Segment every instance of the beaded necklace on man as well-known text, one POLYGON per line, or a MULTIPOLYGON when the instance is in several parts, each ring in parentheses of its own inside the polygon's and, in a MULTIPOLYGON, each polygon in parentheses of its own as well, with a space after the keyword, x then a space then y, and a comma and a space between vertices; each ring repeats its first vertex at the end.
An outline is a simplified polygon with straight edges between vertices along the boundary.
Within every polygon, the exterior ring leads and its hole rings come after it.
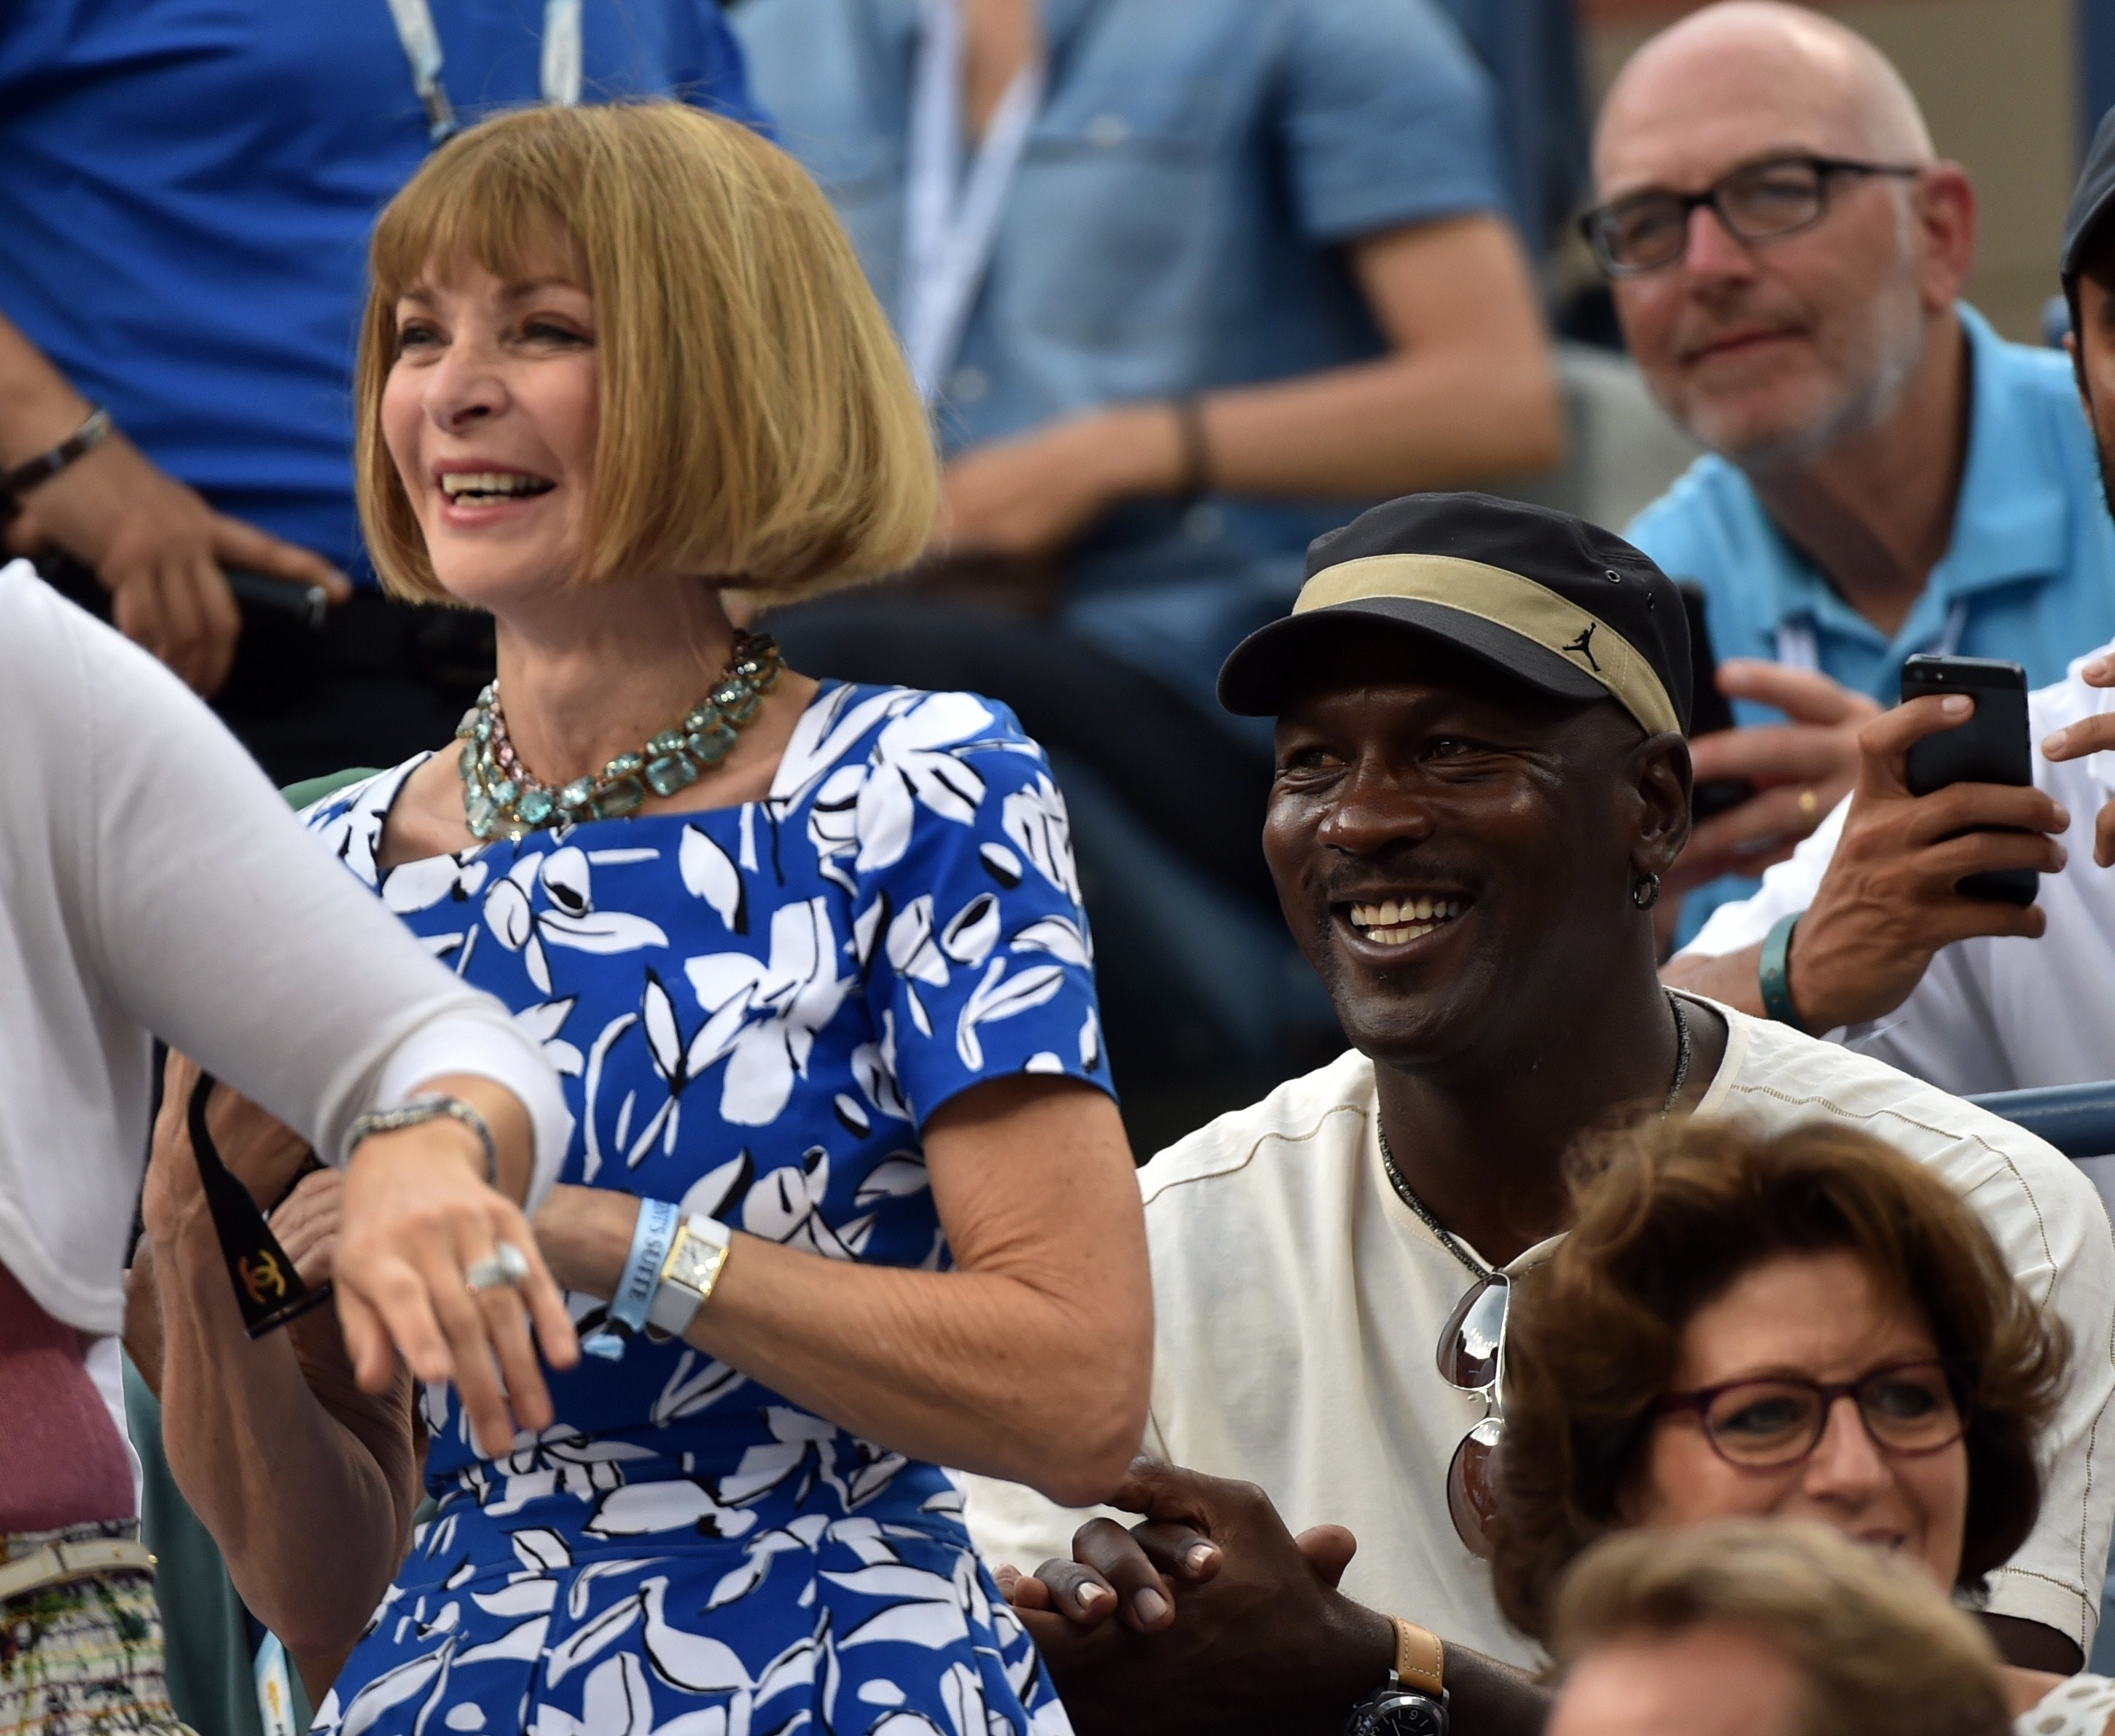
POLYGON ((728 662, 714 687, 675 727, 653 735, 640 750, 611 759, 599 774, 585 775, 557 788, 539 781, 521 761, 507 734, 497 679, 487 686, 455 732, 464 744, 459 759, 467 827, 481 841, 503 834, 517 842, 530 831, 627 815, 637 810, 649 795, 672 797, 724 760, 784 668, 778 648, 768 635, 736 633, 728 662))

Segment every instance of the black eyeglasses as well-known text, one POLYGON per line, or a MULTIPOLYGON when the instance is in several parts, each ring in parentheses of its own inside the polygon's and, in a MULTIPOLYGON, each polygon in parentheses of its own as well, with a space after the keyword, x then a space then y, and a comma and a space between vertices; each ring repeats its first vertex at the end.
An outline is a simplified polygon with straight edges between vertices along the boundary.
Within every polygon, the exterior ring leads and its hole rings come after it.
POLYGON ((1449 1509, 1458 1536, 1472 1552, 1487 1559, 1493 1554, 1489 1535, 1498 1508, 1493 1463, 1504 1432, 1503 1394, 1504 1339, 1510 1306, 1511 1282, 1503 1272, 1491 1270, 1461 1298, 1442 1330, 1435 1353, 1438 1372, 1452 1386, 1484 1398, 1487 1415, 1461 1441, 1449 1465, 1447 1484, 1449 1509))
POLYGON ((1604 273, 1613 277, 1636 275, 1663 268, 1679 259, 1686 247, 1691 216, 1698 208, 1709 205, 1728 232, 1744 241, 1764 241, 1796 232, 1818 223, 1827 214, 1832 186, 1843 177, 1915 177, 1920 168, 1813 155, 1787 155, 1752 163, 1734 169, 1700 193, 1688 194, 1659 189, 1641 191, 1586 212, 1578 225, 1604 273))
POLYGON ((1912 1458, 1935 1453, 1958 1442, 1966 1432, 1971 1410, 1972 1375, 1968 1365, 1952 1359, 1909 1362, 1874 1371, 1853 1382, 1829 1385, 1794 1377, 1774 1377, 1741 1381, 1663 1398, 1654 1408, 1656 1415, 1693 1412, 1700 1417, 1709 1443, 1723 1459, 1741 1468, 1778 1470, 1801 1463, 1819 1446, 1836 1402, 1851 1397, 1871 1440, 1883 1453, 1912 1458))

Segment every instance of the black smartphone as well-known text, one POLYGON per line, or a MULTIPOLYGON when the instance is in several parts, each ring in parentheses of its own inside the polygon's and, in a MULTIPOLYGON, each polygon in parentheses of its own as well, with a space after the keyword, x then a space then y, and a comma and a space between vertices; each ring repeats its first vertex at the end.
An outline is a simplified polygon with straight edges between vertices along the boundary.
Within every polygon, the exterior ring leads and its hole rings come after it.
MULTIPOLYGON (((1704 593, 1694 581, 1679 581, 1676 586, 1682 599, 1688 626, 1691 669, 1692 717, 1689 733, 1691 739, 1736 727, 1730 703, 1716 684, 1717 658, 1709 630, 1704 593)), ((1717 779, 1695 784, 1692 792, 1692 819, 1700 821, 1739 806, 1755 795, 1755 785, 1747 779, 1717 779)))
MULTIPOLYGON (((2033 782, 2026 675, 2021 665, 2004 661, 1955 656, 1916 655, 1906 659, 1901 676, 1902 700, 1959 692, 1974 699, 1976 710, 1963 724, 1918 740, 1907 751, 1906 782, 1911 795, 1922 796, 1952 783, 1967 782, 2026 787, 2033 782)), ((2028 905, 2038 894, 2039 873, 2018 868, 1976 874, 1962 879, 1956 889, 1965 896, 2028 905)))

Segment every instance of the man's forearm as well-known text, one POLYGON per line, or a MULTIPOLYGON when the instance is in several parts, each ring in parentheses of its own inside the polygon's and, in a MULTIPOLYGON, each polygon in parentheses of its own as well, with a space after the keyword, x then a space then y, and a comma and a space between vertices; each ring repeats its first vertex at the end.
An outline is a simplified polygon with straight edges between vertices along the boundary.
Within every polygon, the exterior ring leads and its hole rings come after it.
POLYGON ((1538 1736, 1545 1725, 1553 1697, 1551 1691, 1521 1671, 1482 1655, 1450 1646, 1447 1647, 1445 1672, 1453 1736, 1538 1736))
POLYGON ((1723 955, 1681 955, 1670 960, 1659 972, 1662 981, 1669 986, 1686 990, 1759 1018, 1764 1013, 1760 997, 1759 973, 1761 948, 1758 945, 1723 955))
POLYGON ((80 426, 89 413, 88 402, 12 324, 0 317, 0 469, 9 469, 60 443, 80 426))
POLYGON ((1388 495, 1543 471, 1560 462, 1564 441, 1561 393, 1537 293, 1517 241, 1505 224, 1486 214, 1466 214, 1367 237, 1347 246, 1347 262, 1390 351, 1374 361, 1213 394, 1206 405, 1213 484, 1232 492, 1296 496, 1388 495))
POLYGON ((1539 471, 1553 467, 1563 456, 1561 404, 1548 348, 1537 341, 1513 354, 1479 346, 1402 351, 1376 361, 1210 396, 1205 411, 1210 484, 1215 490, 1260 496, 1301 497, 1392 495, 1539 471))
MULTIPOLYGON (((1553 1695, 1523 1670, 1443 1640, 1443 1672, 1452 1736, 1540 1736, 1553 1695)), ((1392 1626, 1380 1614, 1354 1603, 1352 1619, 1345 1624, 1349 1646, 1333 1663, 1327 1647, 1318 1647, 1315 1653, 1317 1697, 1324 1706, 1348 1707, 1378 1684, 1393 1660, 1395 1643, 1392 1626), (1347 1688, 1350 1682, 1366 1684, 1354 1692, 1347 1688)))
POLYGON ((165 1452, 179 1486, 220 1547, 244 1603, 297 1654, 334 1654, 351 1645, 393 1575, 406 1545, 415 1488, 402 1487, 409 1466, 392 1467, 316 1398, 286 1330, 253 1343, 245 1336, 208 1214, 200 1200, 154 1252, 163 1330, 161 1383, 165 1452))

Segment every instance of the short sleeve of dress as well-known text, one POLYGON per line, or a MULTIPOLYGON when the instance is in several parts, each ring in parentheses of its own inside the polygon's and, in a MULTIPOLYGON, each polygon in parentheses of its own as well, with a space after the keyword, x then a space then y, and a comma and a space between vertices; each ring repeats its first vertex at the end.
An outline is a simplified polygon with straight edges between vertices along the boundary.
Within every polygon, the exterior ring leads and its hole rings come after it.
POLYGON ((1113 1095, 1093 977, 1091 940, 1072 855, 1067 811, 1044 753, 1002 705, 971 694, 929 694, 881 731, 857 797, 865 870, 859 875, 855 940, 867 961, 866 990, 882 1052, 911 1118, 920 1127, 941 1105, 977 1083, 1025 1072, 1072 1077, 1113 1095))
POLYGON ((1296 0, 1280 123, 1301 227, 1315 242, 1337 242, 1388 228, 1475 211, 1503 213, 1507 209, 1491 85, 1457 30, 1432 0, 1296 0))

